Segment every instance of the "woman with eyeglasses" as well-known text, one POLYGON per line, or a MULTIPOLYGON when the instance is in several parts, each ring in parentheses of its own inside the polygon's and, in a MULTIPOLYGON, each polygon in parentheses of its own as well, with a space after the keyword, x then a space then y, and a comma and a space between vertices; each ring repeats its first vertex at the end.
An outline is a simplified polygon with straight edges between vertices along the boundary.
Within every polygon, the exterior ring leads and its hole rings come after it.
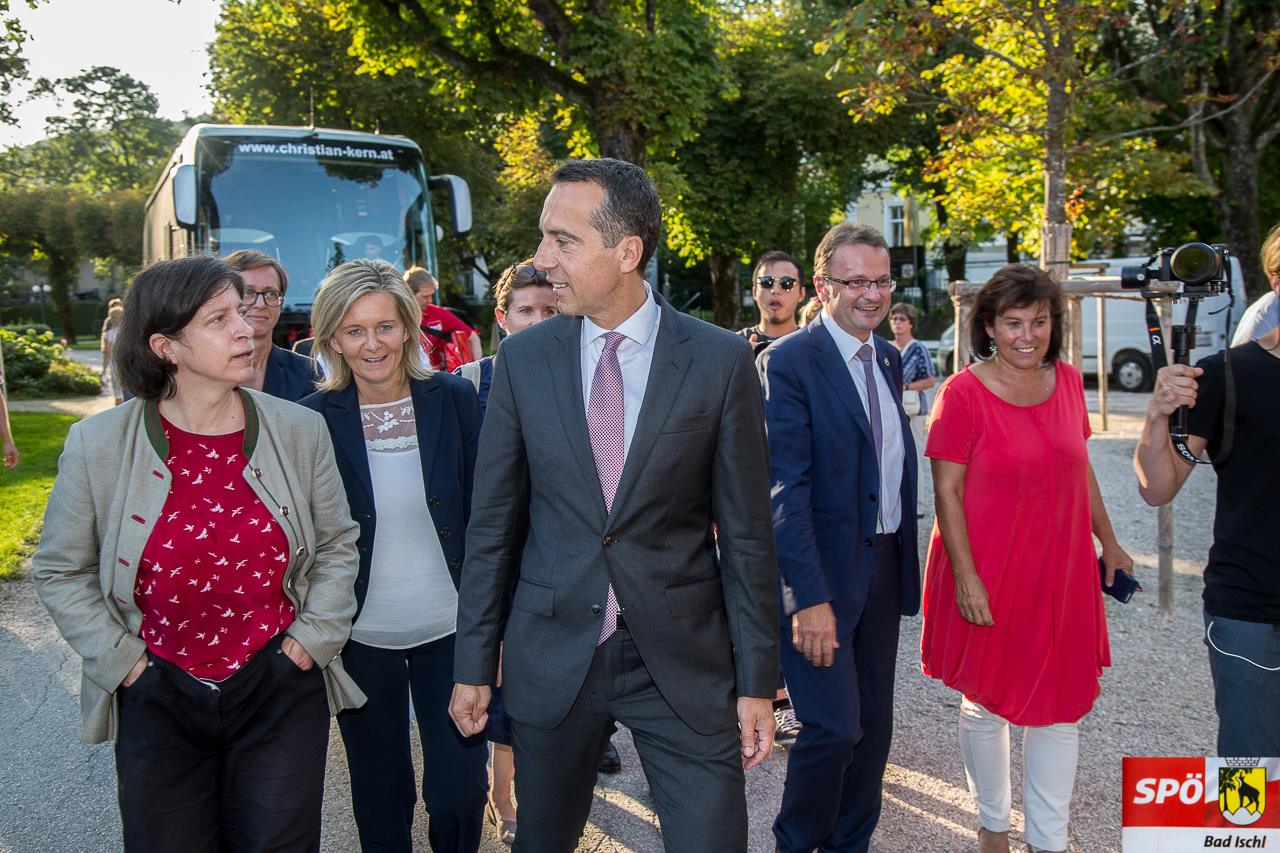
POLYGON ((980 360, 953 375, 942 385, 933 406, 926 455, 931 459, 937 510, 925 568, 921 649, 923 671, 960 693, 959 742, 970 790, 978 806, 980 853, 1007 853, 1010 848, 1010 724, 1023 727, 1025 840, 1033 851, 1065 851, 1068 846, 1068 818, 1079 752, 1079 724, 1099 696, 1102 671, 1111 661, 1101 586, 1134 562, 1116 540, 1088 454, 1090 427, 1080 372, 1059 357, 1065 332, 1062 287, 1039 268, 1014 263, 998 270, 976 296, 969 334, 980 360))
MULTIPOLYGON (((555 293, 544 273, 534 267, 531 258, 505 269, 495 285, 495 320, 504 333, 512 335, 559 314, 555 293)), ((510 725, 502 702, 501 671, 499 667, 498 686, 494 689, 489 707, 488 737, 493 745, 490 790, 485 816, 493 824, 501 841, 509 845, 514 843, 517 827, 517 813, 511 795, 515 774, 510 725)), ((472 382, 477 390, 482 421, 492 378, 495 355, 463 365, 454 372, 472 382)))
POLYGON ((36 590, 66 640, 83 660, 80 690, 82 736, 91 743, 113 739, 124 847, 128 851, 318 851, 330 712, 356 707, 364 698, 337 658, 346 643, 355 607, 356 535, 325 424, 312 412, 245 387, 252 375, 253 329, 243 317, 241 274, 219 259, 197 256, 153 264, 133 278, 115 347, 120 373, 136 398, 74 425, 67 436, 31 571, 36 590))
POLYGON ((429 819, 428 836, 432 850, 465 853, 479 849, 486 796, 486 744, 483 736, 461 737, 449 717, 457 607, 479 427, 475 390, 464 379, 434 370, 420 356, 417 328, 421 312, 400 272, 382 261, 360 259, 333 268, 318 288, 312 310, 316 354, 326 367, 319 391, 300 402, 323 415, 337 452, 338 468, 358 527, 359 570, 353 584, 358 609, 342 660, 369 699, 362 709, 338 716, 349 765, 353 811, 364 850, 411 851, 416 794, 410 741, 410 696, 417 721, 425 767, 420 788, 429 819))
MULTIPOLYGON (((902 356, 903 388, 903 407, 908 417, 916 447, 917 459, 922 461, 925 443, 925 426, 929 408, 927 391, 936 385, 936 371, 927 347, 913 336, 918 319, 916 308, 909 303, 901 302, 891 306, 889 320, 893 338, 892 342, 902 356)), ((918 499, 916 513, 918 518, 923 518, 918 499)))
POLYGON ((754 268, 752 293, 759 312, 759 321, 756 325, 742 329, 737 333, 749 341, 757 355, 777 339, 798 330, 797 311, 805 291, 799 262, 791 255, 783 251, 769 251, 760 256, 754 268))
POLYGON ((279 319, 288 284, 287 273, 279 261, 257 250, 237 250, 226 257, 226 263, 240 272, 244 282, 245 317, 253 328, 254 349, 253 376, 247 386, 271 395, 295 402, 315 391, 316 369, 312 359, 273 344, 273 332, 279 319))

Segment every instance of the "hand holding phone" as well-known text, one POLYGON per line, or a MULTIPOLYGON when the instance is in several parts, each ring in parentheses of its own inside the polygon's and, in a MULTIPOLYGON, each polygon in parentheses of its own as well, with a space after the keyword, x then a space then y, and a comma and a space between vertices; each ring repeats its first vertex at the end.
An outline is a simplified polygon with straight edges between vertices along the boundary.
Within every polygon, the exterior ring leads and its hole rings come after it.
POLYGON ((1133 576, 1121 569, 1115 570, 1113 584, 1109 588, 1106 584, 1107 567, 1102 557, 1098 557, 1098 562, 1100 573, 1100 581, 1103 592, 1111 596, 1122 603, 1128 603, 1136 592, 1142 591, 1142 587, 1133 576))

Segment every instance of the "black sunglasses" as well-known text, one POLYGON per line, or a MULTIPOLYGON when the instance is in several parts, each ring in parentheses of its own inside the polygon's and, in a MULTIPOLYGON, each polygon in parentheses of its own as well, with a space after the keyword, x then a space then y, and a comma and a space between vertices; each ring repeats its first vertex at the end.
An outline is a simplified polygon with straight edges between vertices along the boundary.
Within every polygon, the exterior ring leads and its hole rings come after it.
POLYGON ((757 279, 757 284, 761 289, 768 290, 773 288, 775 281, 782 291, 790 291, 799 283, 796 278, 789 276, 784 276, 778 277, 765 275, 757 279))
POLYGON ((547 283, 547 276, 545 271, 537 268, 531 264, 519 264, 515 266, 513 285, 518 288, 528 286, 534 284, 543 284, 547 283))

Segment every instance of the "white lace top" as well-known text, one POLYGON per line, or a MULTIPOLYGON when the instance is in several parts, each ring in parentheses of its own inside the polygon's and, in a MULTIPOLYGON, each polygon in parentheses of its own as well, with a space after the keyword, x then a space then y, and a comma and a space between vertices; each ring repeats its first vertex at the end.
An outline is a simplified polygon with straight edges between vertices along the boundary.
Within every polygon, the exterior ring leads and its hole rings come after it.
POLYGON ((412 398, 405 398, 391 403, 360 406, 377 516, 368 588, 363 607, 352 629, 352 639, 363 644, 388 649, 404 649, 441 639, 456 631, 457 595, 428 506, 422 472, 412 398))

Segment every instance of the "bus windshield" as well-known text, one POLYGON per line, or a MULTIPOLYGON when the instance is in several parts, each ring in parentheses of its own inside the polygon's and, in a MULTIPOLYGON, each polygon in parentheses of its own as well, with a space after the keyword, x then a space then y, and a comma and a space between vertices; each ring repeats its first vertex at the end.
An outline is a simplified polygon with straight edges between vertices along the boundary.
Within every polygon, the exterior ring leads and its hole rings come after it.
POLYGON ((307 309, 313 300, 314 291, 327 272, 340 263, 359 258, 381 259, 399 268, 428 263, 427 230, 431 227, 428 199, 418 152, 409 147, 317 139, 291 140, 202 137, 197 164, 201 184, 197 242, 221 257, 238 249, 255 249, 279 260, 290 276, 285 309, 307 309))

